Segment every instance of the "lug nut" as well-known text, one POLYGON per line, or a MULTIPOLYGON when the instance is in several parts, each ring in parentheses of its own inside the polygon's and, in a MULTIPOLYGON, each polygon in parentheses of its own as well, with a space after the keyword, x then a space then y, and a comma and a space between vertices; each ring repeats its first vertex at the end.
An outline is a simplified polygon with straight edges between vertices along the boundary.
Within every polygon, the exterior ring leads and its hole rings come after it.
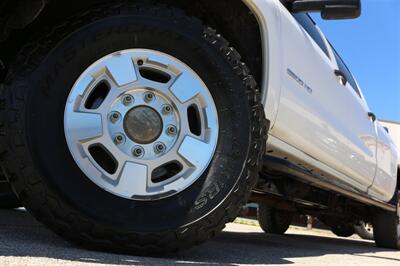
POLYGON ((133 156, 138 158, 143 156, 144 155, 144 151, 143 147, 139 146, 135 147, 134 147, 132 151, 133 156))
POLYGON ((134 99, 131 95, 127 95, 123 97, 122 101, 125 106, 127 106, 131 104, 134 100, 134 99))
POLYGON ((125 137, 123 135, 119 134, 117 135, 116 135, 114 139, 114 143, 118 145, 123 144, 125 140, 125 137))
POLYGON ((171 125, 169 126, 168 126, 167 130, 167 134, 170 136, 175 136, 177 133, 177 128, 175 126, 171 125))
POLYGON ((110 114, 110 120, 112 123, 116 123, 120 118, 120 114, 116 112, 114 112, 110 114))
POLYGON ((168 115, 168 114, 172 113, 173 108, 172 107, 171 105, 164 105, 162 108, 162 112, 164 115, 168 115))
POLYGON ((161 143, 156 143, 154 146, 154 150, 156 154, 160 154, 165 152, 166 148, 165 144, 161 143))
POLYGON ((154 100, 155 96, 153 93, 146 93, 144 97, 144 99, 146 102, 150 102, 154 100))

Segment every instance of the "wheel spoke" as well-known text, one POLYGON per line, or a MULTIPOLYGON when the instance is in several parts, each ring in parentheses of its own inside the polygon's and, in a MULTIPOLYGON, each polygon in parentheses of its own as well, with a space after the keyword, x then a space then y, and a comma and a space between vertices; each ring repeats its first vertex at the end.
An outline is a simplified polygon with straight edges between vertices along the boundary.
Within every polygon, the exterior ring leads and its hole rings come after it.
POLYGON ((116 55, 106 61, 106 66, 110 74, 118 86, 122 86, 133 82, 137 80, 137 76, 134 64, 131 58, 126 56, 122 56, 116 55))
POLYGON ((125 164, 119 176, 118 184, 116 185, 115 190, 118 194, 125 195, 138 196, 142 196, 147 194, 147 188, 148 178, 149 172, 146 165, 139 164, 134 162, 129 162, 128 160, 125 164))
POLYGON ((100 106, 95 112, 98 112, 102 114, 103 115, 107 116, 107 112, 109 111, 109 108, 118 96, 122 94, 124 92, 123 88, 116 87, 115 83, 110 86, 110 90, 108 93, 106 97, 100 106))
POLYGON ((65 127, 67 131, 69 138, 75 142, 85 141, 86 140, 100 137, 103 133, 102 124, 102 118, 100 114, 93 113, 77 112, 72 112, 65 118, 65 127))
POLYGON ((94 80, 94 78, 90 75, 87 75, 83 76, 75 83, 74 88, 68 98, 67 105, 67 107, 70 107, 73 111, 76 101, 79 100, 79 102, 82 98, 82 97, 87 89, 94 80))
POLYGON ((204 84, 202 84, 200 80, 199 80, 188 72, 184 72, 177 78, 170 88, 170 90, 178 100, 182 103, 184 103, 196 96, 201 91, 204 86, 204 84))
POLYGON ((200 140, 190 136, 186 136, 183 141, 178 151, 179 155, 181 156, 196 168, 200 167, 204 165, 207 165, 210 157, 209 154, 213 152, 213 146, 200 140))
POLYGON ((138 79, 137 86, 140 87, 156 88, 160 91, 165 92, 167 92, 169 87, 171 83, 170 82, 165 84, 156 82, 142 77, 139 77, 138 79))

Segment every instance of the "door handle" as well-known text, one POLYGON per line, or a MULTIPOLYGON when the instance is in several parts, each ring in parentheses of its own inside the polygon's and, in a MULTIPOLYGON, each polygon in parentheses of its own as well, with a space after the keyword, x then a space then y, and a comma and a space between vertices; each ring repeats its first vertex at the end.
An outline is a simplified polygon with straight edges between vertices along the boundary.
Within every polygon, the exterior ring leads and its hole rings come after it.
POLYGON ((375 122, 377 119, 376 115, 374 113, 370 112, 368 112, 368 117, 373 121, 371 122, 375 122))
POLYGON ((346 77, 345 76, 343 72, 337 69, 337 70, 334 71, 335 74, 338 78, 339 76, 339 80, 341 84, 341 85, 346 86, 347 82, 348 82, 346 77))

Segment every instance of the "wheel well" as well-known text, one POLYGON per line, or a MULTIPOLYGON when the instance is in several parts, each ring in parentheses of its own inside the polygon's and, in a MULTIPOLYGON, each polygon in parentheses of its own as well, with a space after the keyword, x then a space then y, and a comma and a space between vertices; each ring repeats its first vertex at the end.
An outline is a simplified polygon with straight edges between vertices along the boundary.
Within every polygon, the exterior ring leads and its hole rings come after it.
MULTIPOLYGON (((241 55, 243 60, 250 69, 252 74, 260 85, 262 81, 262 44, 259 25, 254 15, 248 7, 241 0, 200 0, 196 1, 176 0, 136 0, 136 2, 145 3, 154 3, 161 4, 182 9, 189 15, 201 19, 205 25, 209 26, 215 29, 229 41, 231 46, 235 47, 241 55)), ((32 33, 42 31, 45 26, 51 24, 60 23, 68 17, 95 5, 99 5, 112 2, 109 0, 93 0, 81 1, 59 0, 51 0, 43 1, 48 4, 41 10, 40 14, 32 18, 32 23, 15 28, 9 29, 7 21, 16 16, 23 17, 18 10, 17 5, 26 5, 29 3, 43 2, 42 0, 32 0, 28 2, 14 1, 5 1, 6 2, 0 8, 0 13, 7 14, 0 21, 0 30, 7 32, 6 36, 0 36, 0 72, 3 64, 3 72, 0 76, 0 83, 7 71, 7 67, 24 44, 28 38, 31 38, 32 33)), ((124 2, 128 2, 125 0, 114 0, 113 3, 124 2)))

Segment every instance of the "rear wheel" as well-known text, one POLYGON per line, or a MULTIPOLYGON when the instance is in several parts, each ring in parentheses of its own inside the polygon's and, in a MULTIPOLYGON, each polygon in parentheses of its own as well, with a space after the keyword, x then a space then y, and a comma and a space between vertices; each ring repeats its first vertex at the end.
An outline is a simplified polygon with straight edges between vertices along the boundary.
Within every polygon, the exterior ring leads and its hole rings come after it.
POLYGON ((7 174, 13 177, 11 183, 22 202, 35 216, 65 238, 90 247, 143 254, 168 252, 190 247, 212 237, 237 215, 256 181, 260 160, 264 150, 266 131, 259 91, 254 80, 238 54, 221 36, 179 11, 162 7, 121 6, 96 9, 53 30, 46 36, 24 49, 7 79, 3 99, 5 106, 0 117, 5 134, 1 139, 7 174))
POLYGON ((373 219, 374 236, 375 242, 378 247, 394 249, 400 249, 400 191, 398 191, 397 194, 393 200, 397 207, 397 212, 390 212, 382 210, 376 210, 373 219))
POLYGON ((276 209, 268 206, 264 204, 260 204, 259 207, 258 219, 260 226, 264 232, 272 234, 284 234, 288 229, 291 224, 293 217, 293 213, 283 210, 276 209))

